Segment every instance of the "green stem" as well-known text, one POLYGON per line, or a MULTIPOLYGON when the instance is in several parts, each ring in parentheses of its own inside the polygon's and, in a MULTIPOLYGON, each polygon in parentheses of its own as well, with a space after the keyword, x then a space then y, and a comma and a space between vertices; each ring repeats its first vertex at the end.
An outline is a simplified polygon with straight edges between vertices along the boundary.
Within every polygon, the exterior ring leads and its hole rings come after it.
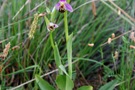
POLYGON ((67 15, 67 10, 64 14, 64 19, 65 31, 66 41, 68 41, 68 28, 67 15))
MULTIPOLYGON (((65 30, 66 42, 67 44, 68 42, 68 36, 69 38, 68 31, 68 27, 67 14, 67 10, 64 14, 64 20, 65 30)), ((68 68, 68 72, 71 79, 72 79, 72 59, 70 58, 68 58, 68 66, 69 64, 68 68)), ((68 49, 69 50, 67 46, 67 51, 68 52, 69 52, 68 49)))
POLYGON ((69 3, 70 1, 71 0, 66 1, 69 3))
POLYGON ((54 44, 52 35, 52 31, 50 31, 50 37, 51 45, 53 48, 54 50, 54 44))
MULTIPOLYGON (((56 48, 54 44, 53 37, 52 33, 54 32, 50 31, 50 37, 51 45, 54 51, 54 55, 56 52, 55 53, 56 49, 56 48)), ((59 70, 59 74, 62 75, 63 73, 61 69, 60 70, 59 65, 61 65, 61 60, 56 60, 58 61, 55 60, 56 63, 59 63, 55 65, 57 65, 57 66, 59 70)), ((54 57, 56 57, 55 54, 54 57)))

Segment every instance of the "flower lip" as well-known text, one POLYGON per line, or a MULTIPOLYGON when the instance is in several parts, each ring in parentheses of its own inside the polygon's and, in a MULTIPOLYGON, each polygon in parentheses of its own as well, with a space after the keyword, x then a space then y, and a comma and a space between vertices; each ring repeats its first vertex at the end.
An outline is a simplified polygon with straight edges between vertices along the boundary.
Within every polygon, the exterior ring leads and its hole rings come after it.
POLYGON ((65 5, 63 4, 61 4, 59 8, 59 12, 64 13, 66 10, 65 5))
POLYGON ((66 0, 60 0, 55 6, 55 7, 59 12, 64 13, 66 10, 70 12, 73 12, 73 9, 71 5, 66 2, 66 0))

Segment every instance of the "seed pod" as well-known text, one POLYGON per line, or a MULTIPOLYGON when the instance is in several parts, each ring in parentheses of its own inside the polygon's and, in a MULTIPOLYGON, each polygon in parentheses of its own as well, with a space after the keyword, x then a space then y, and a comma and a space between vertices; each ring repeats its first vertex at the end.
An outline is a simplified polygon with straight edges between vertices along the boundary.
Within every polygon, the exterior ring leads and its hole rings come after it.
POLYGON ((39 16, 40 15, 36 14, 34 15, 34 19, 31 25, 30 29, 29 34, 28 34, 30 39, 34 38, 34 34, 36 30, 38 22, 39 16))
POLYGON ((97 14, 97 13, 96 10, 97 12, 96 5, 95 1, 94 0, 92 3, 92 12, 95 17, 97 14))
POLYGON ((118 11, 118 15, 121 15, 121 11, 119 9, 118 11))
POLYGON ((118 59, 119 55, 118 51, 115 51, 114 58, 117 59, 118 59))
POLYGON ((108 38, 108 42, 107 40, 108 44, 110 44, 112 40, 111 38, 108 38))
POLYGON ((88 44, 88 46, 93 47, 94 45, 94 43, 90 43, 92 44, 88 44))
POLYGON ((112 34, 112 39, 116 38, 115 37, 115 34, 113 32, 112 34))
POLYGON ((0 58, 5 59, 7 57, 10 47, 10 41, 9 43, 5 45, 5 49, 4 49, 2 54, 0 54, 0 58))

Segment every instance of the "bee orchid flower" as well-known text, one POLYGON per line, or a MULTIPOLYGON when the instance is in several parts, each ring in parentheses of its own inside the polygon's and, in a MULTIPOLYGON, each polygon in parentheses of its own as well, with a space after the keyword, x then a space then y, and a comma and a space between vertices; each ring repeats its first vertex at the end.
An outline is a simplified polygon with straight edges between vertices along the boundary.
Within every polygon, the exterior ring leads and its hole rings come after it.
POLYGON ((50 22, 48 26, 47 27, 48 31, 52 31, 56 28, 58 28, 58 25, 51 22, 50 22))
POLYGON ((73 12, 73 10, 72 6, 68 3, 67 2, 66 0, 60 0, 55 6, 55 7, 59 12, 64 13, 66 10, 70 12, 73 12))

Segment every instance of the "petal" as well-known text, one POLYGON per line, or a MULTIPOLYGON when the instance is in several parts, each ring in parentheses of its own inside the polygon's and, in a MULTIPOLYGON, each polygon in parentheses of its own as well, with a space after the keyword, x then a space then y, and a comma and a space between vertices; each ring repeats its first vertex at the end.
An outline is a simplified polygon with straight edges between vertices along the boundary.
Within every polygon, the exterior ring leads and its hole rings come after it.
POLYGON ((67 3, 65 3, 66 10, 70 11, 68 12, 73 12, 73 9, 71 5, 67 3))
POLYGON ((50 21, 49 26, 53 26, 55 24, 51 22, 50 21))
POLYGON ((54 24, 54 28, 58 28, 58 25, 56 24, 54 24))
POLYGON ((60 2, 66 2, 66 0, 60 0, 60 2))
POLYGON ((55 7, 58 11, 60 7, 60 2, 56 4, 55 7))

